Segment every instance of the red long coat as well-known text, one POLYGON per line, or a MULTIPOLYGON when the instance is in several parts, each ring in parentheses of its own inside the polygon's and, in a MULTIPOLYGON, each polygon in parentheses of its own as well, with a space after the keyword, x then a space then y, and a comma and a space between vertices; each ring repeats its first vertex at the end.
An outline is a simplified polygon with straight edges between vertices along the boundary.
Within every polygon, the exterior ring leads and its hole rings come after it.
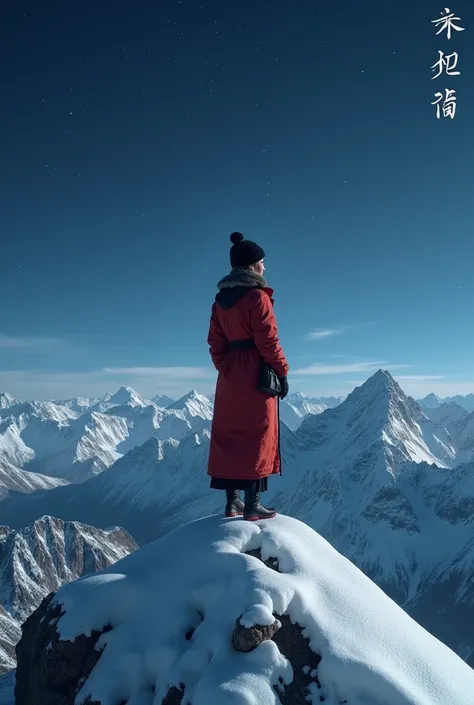
POLYGON ((269 288, 247 288, 236 302, 224 308, 219 303, 219 294, 213 306, 208 339, 211 357, 218 372, 211 437, 208 473, 211 477, 242 480, 256 480, 280 472, 280 463, 278 441, 277 399, 260 391, 257 386, 261 358, 281 376, 287 375, 289 367, 279 342, 276 320, 273 311, 273 290, 269 288), (257 349, 229 350, 229 341, 253 339, 257 349))

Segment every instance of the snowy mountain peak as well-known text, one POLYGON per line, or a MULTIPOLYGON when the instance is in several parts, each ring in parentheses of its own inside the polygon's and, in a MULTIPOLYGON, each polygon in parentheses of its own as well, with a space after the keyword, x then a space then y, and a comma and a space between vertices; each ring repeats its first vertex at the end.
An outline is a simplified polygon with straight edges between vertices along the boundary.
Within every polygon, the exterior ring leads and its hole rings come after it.
POLYGON ((359 389, 363 389, 370 392, 372 394, 389 393, 389 394, 393 393, 405 395, 390 373, 386 370, 379 369, 376 373, 369 378, 359 389))
POLYGON ((434 393, 431 393, 428 395, 420 401, 420 404, 428 408, 436 408, 442 404, 442 399, 434 393))
POLYGON ((163 445, 166 441, 159 440, 158 438, 152 437, 143 444, 132 449, 124 458, 125 459, 133 464, 141 465, 143 469, 148 467, 150 463, 155 463, 163 457, 163 445))
POLYGON ((292 404, 296 403, 300 403, 305 400, 309 398, 308 397, 307 395, 299 391, 295 391, 297 392, 292 393, 287 396, 287 400, 292 404))
POLYGON ((143 407, 149 405, 149 402, 144 400, 133 388, 126 386, 121 386, 117 392, 108 399, 108 405, 126 405, 136 407, 138 406, 143 407))
POLYGON ((195 390, 193 390, 168 407, 169 410, 180 410, 185 412, 187 416, 193 417, 199 417, 207 421, 212 420, 213 412, 213 405, 209 398, 200 394, 195 390))
POLYGON ((353 405, 358 406, 358 414, 363 409, 370 409, 371 415, 385 420, 389 408, 400 403, 406 403, 408 398, 388 371, 379 370, 362 384, 360 387, 356 387, 342 404, 333 411, 353 405))
POLYGON ((8 408, 7 416, 11 412, 17 418, 21 416, 28 418, 36 418, 43 421, 53 421, 59 423, 68 423, 70 420, 78 418, 78 414, 74 411, 65 406, 61 406, 53 402, 47 401, 25 401, 8 408))
POLYGON ((201 395, 194 389, 179 399, 175 402, 176 406, 179 404, 181 405, 180 408, 188 401, 193 400, 199 400, 205 398, 201 395))
POLYGON ((416 402, 405 394, 388 371, 379 370, 361 386, 356 388, 341 405, 305 420, 296 434, 306 447, 319 447, 325 443, 328 459, 344 458, 346 462, 368 451, 375 444, 386 455, 389 466, 404 461, 435 463, 443 467, 454 467, 456 460, 456 451, 451 437, 446 429, 431 421, 416 402))
POLYGON ((21 402, 13 397, 13 396, 6 392, 0 392, 0 409, 6 409, 10 407, 20 403, 21 402))

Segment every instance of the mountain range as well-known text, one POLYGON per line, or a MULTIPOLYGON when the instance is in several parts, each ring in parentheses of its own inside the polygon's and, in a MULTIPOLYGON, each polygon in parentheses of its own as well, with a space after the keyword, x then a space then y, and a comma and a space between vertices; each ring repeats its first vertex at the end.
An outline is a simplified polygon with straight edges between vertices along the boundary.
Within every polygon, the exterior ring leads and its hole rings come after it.
MULTIPOLYGON (((13 484, 22 485, 26 481, 18 476, 18 468, 61 480, 74 483, 80 483, 102 472, 134 447, 139 446, 151 437, 163 440, 170 438, 181 440, 191 431, 210 427, 212 416, 212 403, 205 397, 194 391, 177 401, 168 409, 163 409, 150 400, 144 400, 131 388, 121 387, 115 395, 97 399, 76 399, 59 402, 20 402, 5 394, 0 396, 0 459, 3 463, 3 473, 16 477, 9 482, 10 487, 0 479, 0 493, 3 485, 9 489, 14 489, 13 484)), ((39 486, 43 480, 37 478, 31 482, 39 486)))
POLYGON ((124 530, 117 528, 102 530, 75 522, 45 516, 17 531, 5 526, 0 526, 0 674, 14 668, 15 660, 14 648, 20 636, 20 625, 34 610, 46 596, 64 584, 107 567, 136 549, 136 543, 124 530))
MULTIPOLYGON (((158 395, 151 400, 143 398, 131 387, 121 387, 115 394, 96 399, 77 397, 69 400, 51 401, 20 401, 6 393, 0 394, 0 497, 11 490, 26 491, 49 488, 66 483, 80 483, 102 472, 133 448, 141 445, 151 438, 182 440, 191 432, 210 429, 213 415, 213 401, 194 390, 178 400, 158 395), (30 475, 24 476, 21 470, 27 470, 30 475)), ((281 418, 292 430, 296 430, 308 414, 317 414, 342 400, 334 398, 324 400, 312 399, 296 392, 281 403, 281 418)))
MULTIPOLYGON (((276 505, 280 510, 309 524, 366 573, 417 620, 468 661, 474 664, 474 641, 469 628, 474 574, 474 415, 453 401, 426 409, 405 394, 388 372, 380 370, 336 406, 306 416, 295 432, 282 423, 281 438, 283 477, 271 479, 265 501, 276 505)), ((11 491, 1 504, 2 520, 17 529, 46 514, 105 528, 120 524, 142 545, 185 522, 223 510, 222 494, 210 490, 206 471, 213 403, 195 391, 166 410, 146 403, 141 406, 127 389, 131 402, 92 413, 123 423, 128 435, 113 448, 119 457, 100 473, 77 485, 64 485, 27 494, 11 491), (185 421, 188 433, 176 434, 165 437, 165 431, 185 421)), ((81 416, 64 421, 62 428, 73 428, 90 413, 86 410, 81 416)))
POLYGON ((433 393, 431 393, 419 401, 420 405, 427 408, 436 408, 443 404, 455 403, 469 412, 474 412, 474 392, 466 395, 458 395, 442 398, 433 393))

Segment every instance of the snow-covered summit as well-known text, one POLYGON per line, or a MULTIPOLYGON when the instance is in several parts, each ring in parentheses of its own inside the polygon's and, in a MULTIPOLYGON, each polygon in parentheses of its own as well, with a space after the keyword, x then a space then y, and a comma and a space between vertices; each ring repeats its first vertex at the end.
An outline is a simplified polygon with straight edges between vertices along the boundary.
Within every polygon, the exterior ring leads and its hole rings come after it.
POLYGON ((117 392, 108 399, 108 405, 113 406, 128 405, 134 407, 144 407, 152 403, 148 400, 144 400, 133 388, 126 386, 121 386, 117 392))
POLYGON ((442 404, 443 400, 439 396, 434 393, 430 393, 422 399, 419 402, 421 406, 429 408, 436 408, 442 404))
POLYGON ((2 414, 2 418, 8 418, 10 415, 16 418, 21 417, 25 419, 34 418, 44 421, 54 421, 63 424, 68 423, 69 420, 77 418, 78 414, 70 408, 48 401, 28 401, 24 402, 20 402, 7 408, 2 414))
POLYGON ((444 467, 452 467, 456 462, 456 450, 451 437, 445 428, 432 422, 424 413, 421 407, 410 397, 405 394, 389 372, 380 370, 360 386, 356 388, 342 404, 319 415, 307 417, 297 432, 298 439, 308 447, 319 447, 326 443, 326 454, 332 461, 343 456, 354 457, 365 451, 374 443, 383 443, 386 452, 395 462, 410 461, 434 463, 444 467))
MULTIPOLYGON (((94 406, 98 404, 101 400, 97 398, 83 397, 75 397, 70 399, 64 400, 54 400, 54 403, 61 406, 65 406, 69 408, 78 414, 84 413, 94 406)), ((107 397, 103 397, 102 400, 108 399, 110 395, 107 395, 107 397)))
MULTIPOLYGON (((51 613, 38 616, 37 630, 49 630, 55 606, 60 606, 63 614, 53 621, 50 658, 61 658, 61 644, 70 640, 69 655, 77 637, 83 634, 96 654, 93 671, 78 673, 73 688, 78 691, 75 704, 125 702, 162 703, 174 696, 176 701, 196 705, 275 705, 279 691, 283 702, 367 705, 473 705, 474 671, 450 650, 416 623, 351 563, 306 525, 282 515, 274 520, 255 524, 211 517, 181 527, 96 575, 62 587, 50 605, 51 613), (254 625, 268 629, 260 644, 246 654, 237 649, 236 622, 244 631, 254 625)), ((19 650, 16 696, 26 703, 31 650, 23 637, 19 650)), ((49 689, 55 686, 43 678, 33 682, 44 702, 49 689)))
POLYGON ((21 402, 8 393, 4 392, 0 392, 0 410, 6 409, 10 407, 20 403, 21 402))
POLYGON ((188 417, 194 418, 198 417, 211 422, 213 415, 213 405, 209 398, 199 393, 195 390, 192 391, 176 401, 168 407, 168 410, 177 410, 184 411, 188 417))

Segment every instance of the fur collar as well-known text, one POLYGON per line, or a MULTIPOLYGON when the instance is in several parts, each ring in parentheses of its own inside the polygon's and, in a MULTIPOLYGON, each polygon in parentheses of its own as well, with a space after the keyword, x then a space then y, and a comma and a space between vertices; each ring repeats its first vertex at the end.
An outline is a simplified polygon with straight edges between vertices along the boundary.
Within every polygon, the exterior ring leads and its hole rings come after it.
POLYGON ((268 286, 264 278, 248 268, 233 268, 231 272, 219 281, 217 287, 219 290, 228 289, 236 287, 241 287, 250 288, 254 287, 259 288, 267 288, 268 286))

